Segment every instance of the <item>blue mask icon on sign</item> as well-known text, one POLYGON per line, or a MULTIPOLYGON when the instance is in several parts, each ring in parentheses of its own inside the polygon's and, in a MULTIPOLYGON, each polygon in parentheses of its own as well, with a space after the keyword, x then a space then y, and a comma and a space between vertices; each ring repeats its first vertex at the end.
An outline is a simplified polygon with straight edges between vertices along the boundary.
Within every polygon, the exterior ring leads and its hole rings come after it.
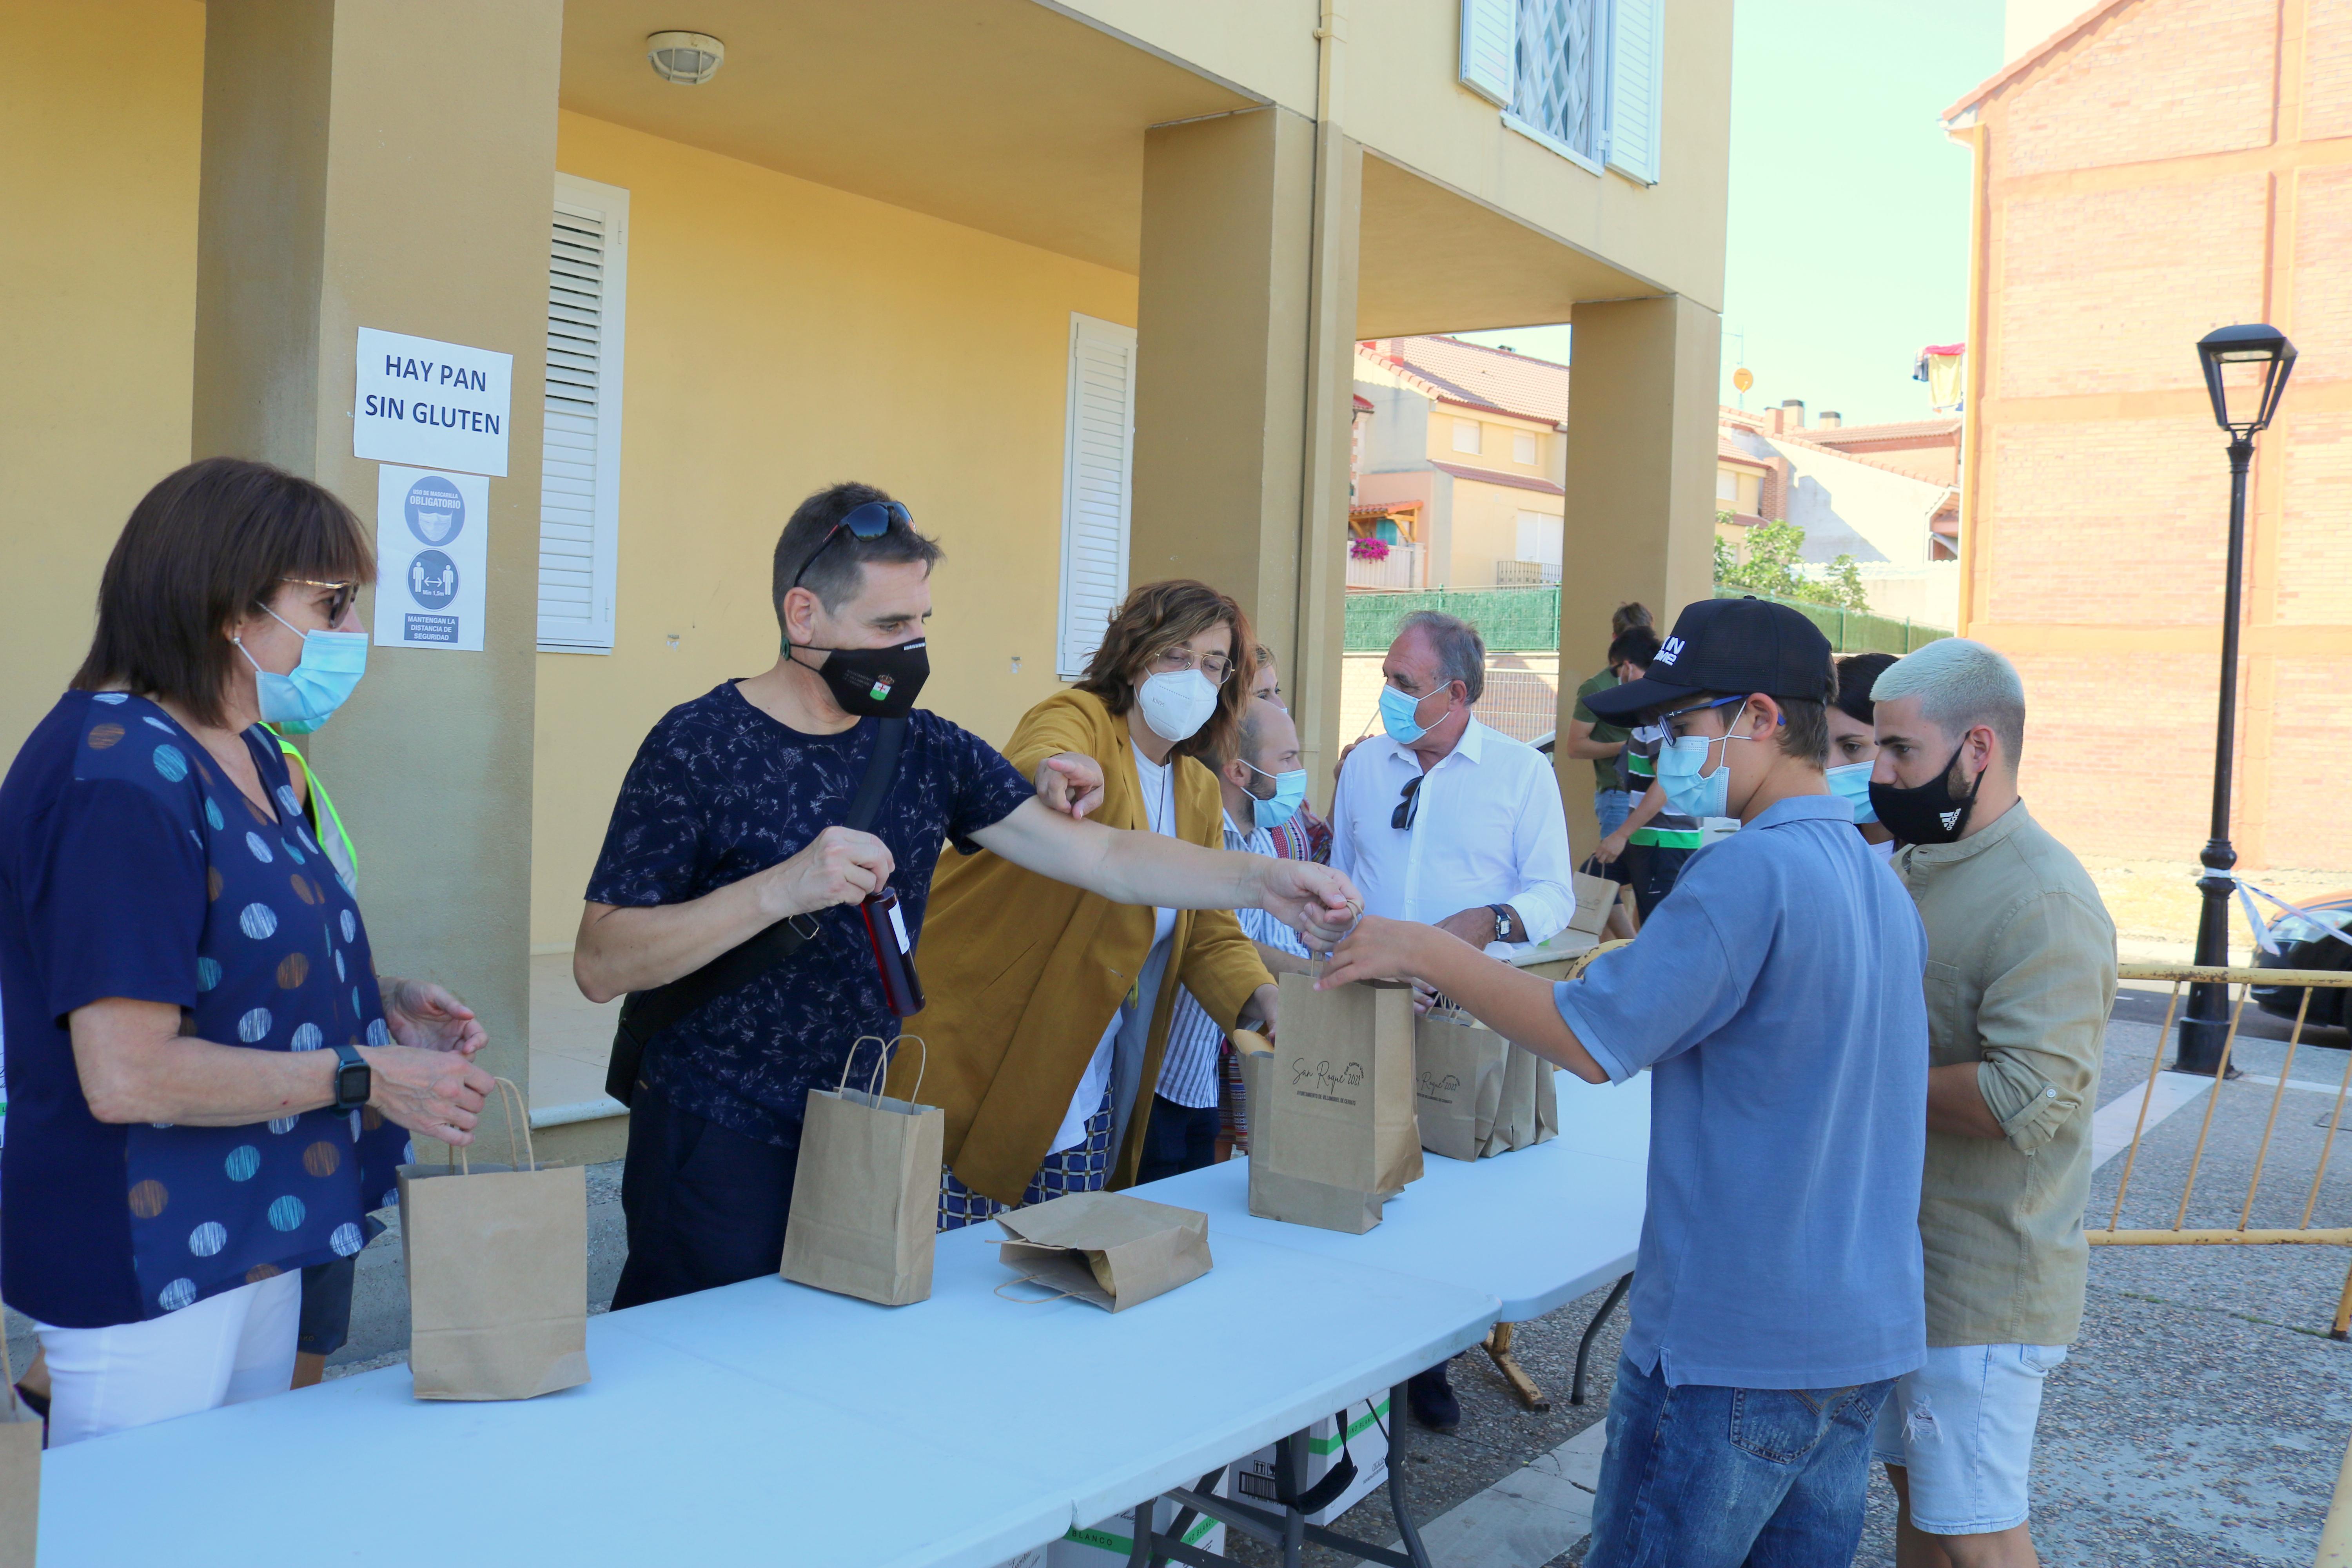
POLYGON ((425 474, 409 489, 403 506, 407 527, 422 544, 432 547, 446 545, 458 535, 465 524, 465 505, 462 494, 454 483, 439 475, 425 474))

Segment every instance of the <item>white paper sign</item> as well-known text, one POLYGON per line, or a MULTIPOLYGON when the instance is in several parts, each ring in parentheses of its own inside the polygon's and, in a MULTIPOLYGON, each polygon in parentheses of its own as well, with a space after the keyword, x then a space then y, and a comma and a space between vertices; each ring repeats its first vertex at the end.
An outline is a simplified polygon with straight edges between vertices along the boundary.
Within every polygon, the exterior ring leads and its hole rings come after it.
POLYGON ((374 642, 382 646, 479 651, 484 647, 485 584, 487 571, 488 480, 479 475, 383 466, 379 474, 377 552, 379 577, 374 607, 374 642))
POLYGON ((358 329, 353 452, 358 458, 503 477, 507 475, 512 355, 367 328, 358 329))

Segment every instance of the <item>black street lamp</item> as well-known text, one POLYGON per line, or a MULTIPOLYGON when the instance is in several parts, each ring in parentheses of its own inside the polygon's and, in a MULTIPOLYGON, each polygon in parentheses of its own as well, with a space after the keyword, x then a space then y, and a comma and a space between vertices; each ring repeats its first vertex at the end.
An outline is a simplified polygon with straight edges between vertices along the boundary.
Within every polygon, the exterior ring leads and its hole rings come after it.
MULTIPOLYGON (((2207 872, 2197 884, 2203 896, 2194 960, 2199 966, 2226 967, 2235 856, 2229 836, 2247 486, 2254 436, 2271 423, 2297 353, 2283 333, 2264 323, 2217 328, 2196 345, 2217 422, 2229 432, 2231 493, 2210 837, 2200 858, 2207 872)), ((2228 986, 2217 983, 2192 985, 2187 1015, 2180 1022, 2175 1070, 2210 1076, 2219 1073, 2228 1029, 2228 986)))

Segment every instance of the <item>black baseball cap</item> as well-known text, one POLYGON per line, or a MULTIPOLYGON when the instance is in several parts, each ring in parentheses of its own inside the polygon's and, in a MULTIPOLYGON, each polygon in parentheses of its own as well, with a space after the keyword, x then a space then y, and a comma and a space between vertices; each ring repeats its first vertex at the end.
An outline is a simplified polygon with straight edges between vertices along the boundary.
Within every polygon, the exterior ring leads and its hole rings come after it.
POLYGON ((1592 712, 1605 720, 1620 720, 1685 700, 1708 691, 1734 694, 1759 692, 1779 698, 1828 701, 1836 689, 1831 643, 1808 617, 1786 605, 1748 596, 1700 601, 1685 607, 1641 679, 1591 693, 1584 700, 1592 712))

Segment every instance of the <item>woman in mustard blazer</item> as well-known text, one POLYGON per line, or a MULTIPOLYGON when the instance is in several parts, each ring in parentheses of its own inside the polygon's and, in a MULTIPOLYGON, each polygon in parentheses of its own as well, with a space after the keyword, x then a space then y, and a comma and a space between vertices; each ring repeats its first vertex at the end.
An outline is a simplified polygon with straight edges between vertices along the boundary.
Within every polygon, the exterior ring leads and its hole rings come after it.
MULTIPOLYGON (((1123 906, 984 853, 942 859, 926 918, 921 962, 929 1007, 906 1026, 928 1052, 898 1052, 891 1092, 907 1096, 927 1055, 919 1098, 946 1111, 940 1227, 951 1228, 1066 1193, 1129 1185, 1135 1177, 1179 981, 1221 1025, 1274 1028, 1279 993, 1231 911, 1123 906)), ((1145 585, 1130 593, 1077 686, 1037 704, 1022 721, 1003 754, 1033 778, 1049 759, 1076 753, 1100 768, 1102 797, 1085 813, 1114 828, 1158 832, 1222 850, 1222 801, 1213 773, 1194 757, 1223 742, 1248 699, 1253 632, 1237 604, 1202 583, 1178 580, 1145 585)))

